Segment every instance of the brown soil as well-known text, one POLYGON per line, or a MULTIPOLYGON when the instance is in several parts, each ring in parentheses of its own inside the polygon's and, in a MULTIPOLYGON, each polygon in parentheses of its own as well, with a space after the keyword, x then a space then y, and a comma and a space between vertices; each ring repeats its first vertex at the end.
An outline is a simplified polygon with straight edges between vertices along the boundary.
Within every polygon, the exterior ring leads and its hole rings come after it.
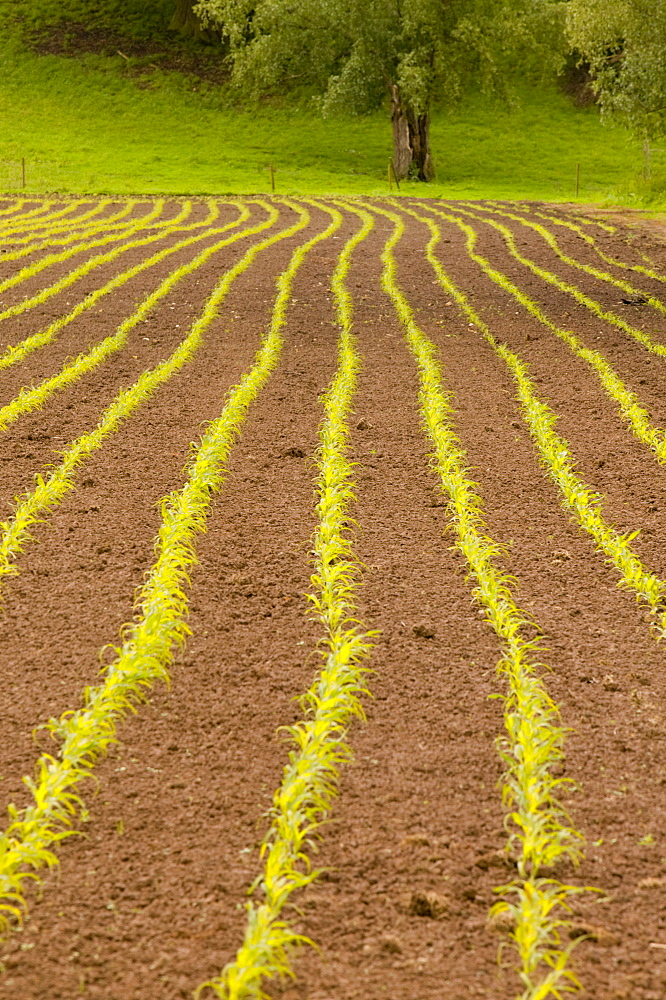
MULTIPOLYGON (((252 407, 199 547, 190 594, 192 636, 174 668, 171 690, 159 688, 121 728, 119 746, 95 768, 100 787, 87 789, 85 834, 59 846, 60 865, 30 902, 30 918, 5 944, 0 996, 9 1000, 174 1000, 185 996, 233 956, 242 936, 245 892, 259 870, 257 847, 287 752, 277 729, 299 717, 296 699, 313 677, 318 626, 307 618, 315 449, 321 392, 334 373, 336 332, 328 284, 342 243, 358 223, 349 216, 339 237, 312 250, 296 280, 281 363, 252 407)), ((352 727, 353 761, 341 773, 340 794, 315 859, 328 872, 297 898, 296 924, 321 950, 303 949, 295 959, 296 982, 268 987, 275 1000, 509 1000, 517 991, 514 974, 497 965, 498 932, 486 925, 494 888, 512 876, 498 852, 505 842, 495 739, 502 730, 497 641, 472 604, 464 566, 446 534, 447 518, 418 419, 416 373, 391 305, 380 289, 380 254, 391 225, 381 217, 349 273, 363 366, 352 424, 356 482, 357 550, 366 567, 359 614, 380 635, 372 659, 367 723, 352 727)), ((594 932, 573 954, 588 1000, 658 1000, 666 994, 666 811, 663 793, 666 776, 664 656, 635 602, 563 510, 534 453, 503 364, 442 293, 423 254, 427 229, 411 219, 398 250, 399 279, 424 329, 438 344, 459 433, 486 509, 490 535, 505 545, 520 604, 534 616, 546 635, 546 683, 568 727, 566 773, 577 785, 566 804, 588 844, 583 869, 556 874, 605 891, 576 903, 575 923, 594 932)), ((98 651, 132 615, 132 596, 151 560, 161 496, 181 484, 188 445, 219 411, 226 390, 250 364, 271 310, 276 278, 305 234, 267 249, 233 287, 199 354, 128 421, 81 470, 77 487, 35 532, 2 596, 0 684, 6 693, 0 761, 4 802, 26 803, 21 777, 31 773, 38 750, 31 736, 34 726, 78 703, 81 690, 98 675, 98 651)), ((441 261, 500 337, 525 358, 575 455, 581 475, 606 497, 604 511, 620 530, 644 529, 634 544, 651 569, 666 575, 666 475, 627 431, 589 369, 468 261, 458 227, 442 222, 441 261)), ((247 239, 223 251, 166 297, 118 355, 9 429, 1 456, 0 499, 4 511, 64 443, 90 426, 118 389, 172 350, 221 273, 246 251, 247 239)), ((479 250, 541 303, 546 312, 603 352, 664 426, 666 369, 660 361, 510 259, 497 232, 478 222, 479 250)), ((1 403, 115 327, 192 249, 145 273, 104 299, 104 312, 72 323, 55 343, 0 377, 1 403)), ((502 219, 519 234, 523 252, 666 342, 666 318, 644 306, 622 305, 620 291, 562 263, 535 233, 502 219)), ((130 251, 0 334, 12 344, 140 258, 143 251, 130 251)), ((594 231, 606 253, 638 261, 624 229, 614 236, 594 231)), ((583 261, 605 267, 574 234, 555 229, 564 249, 583 261)), ((649 234, 640 249, 666 266, 666 247, 649 234)), ((664 298, 663 285, 632 272, 631 282, 664 298)), ((324 214, 314 210, 310 233, 326 225, 324 214)), ((13 290, 13 302, 41 284, 13 290)), ((282 226, 294 218, 283 206, 282 226)))

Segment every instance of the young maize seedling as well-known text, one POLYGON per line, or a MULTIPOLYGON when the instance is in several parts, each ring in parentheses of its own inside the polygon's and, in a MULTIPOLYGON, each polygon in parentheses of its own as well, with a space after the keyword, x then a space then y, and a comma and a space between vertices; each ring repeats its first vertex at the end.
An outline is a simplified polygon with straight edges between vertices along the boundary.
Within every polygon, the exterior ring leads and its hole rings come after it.
MULTIPOLYGON (((584 531, 590 534, 608 564, 614 566, 620 577, 618 586, 633 592, 638 603, 646 605, 651 615, 652 627, 658 638, 666 637, 666 582, 644 566, 630 544, 639 532, 622 535, 608 524, 600 511, 604 498, 581 480, 575 471, 575 464, 568 442, 555 432, 556 416, 549 406, 540 400, 526 364, 504 344, 496 340, 487 325, 446 273, 434 252, 439 236, 433 235, 426 252, 441 285, 452 297, 509 369, 516 386, 516 395, 522 414, 546 472, 560 490, 564 507, 584 531)), ((428 206, 427 210, 439 216, 439 211, 428 206)))
POLYGON ((226 965, 218 978, 202 983, 195 995, 208 988, 227 1000, 259 1000, 266 997, 262 983, 269 978, 293 976, 289 959, 290 948, 300 943, 312 943, 296 932, 281 916, 294 891, 312 882, 319 873, 311 867, 305 848, 328 813, 337 790, 338 767, 350 756, 345 736, 352 718, 364 716, 360 698, 365 692, 363 660, 368 653, 372 636, 355 617, 354 591, 358 585, 359 568, 346 529, 354 496, 353 467, 347 456, 349 432, 347 420, 355 391, 360 362, 352 333, 353 311, 346 281, 354 249, 368 236, 374 224, 371 215, 353 208, 364 224, 343 248, 331 282, 340 330, 337 372, 324 397, 325 416, 319 431, 317 495, 317 527, 314 537, 314 593, 307 596, 324 633, 320 646, 325 666, 301 701, 306 717, 287 729, 294 742, 281 784, 275 794, 270 827, 261 847, 264 867, 249 892, 259 891, 260 900, 247 902, 247 921, 243 943, 234 961, 226 965))
MULTIPOLYGON (((600 352, 585 346, 573 332, 559 327, 546 315, 536 302, 524 293, 504 274, 491 266, 487 259, 475 252, 478 235, 473 228, 456 216, 437 210, 439 216, 456 225, 466 236, 466 247, 469 257, 474 260, 488 277, 512 296, 533 316, 567 344, 571 351, 593 368, 605 392, 618 404, 620 417, 626 422, 636 437, 651 450, 661 464, 666 463, 666 431, 651 424, 648 411, 641 406, 636 395, 628 389, 612 367, 600 352)), ((437 229, 431 219, 420 215, 401 204, 402 210, 429 226, 433 236, 437 229)))
MULTIPOLYGON (((124 346, 132 329, 145 320, 160 300, 164 298, 181 279, 191 274, 221 249, 261 230, 254 226, 215 243, 200 253, 191 261, 177 268, 151 293, 147 296, 131 316, 124 320, 113 334, 105 338, 90 350, 64 365, 60 372, 35 387, 23 388, 11 402, 0 408, 0 432, 22 415, 39 407, 55 392, 64 389, 101 363, 124 346)), ((246 205, 236 220, 219 229, 211 229, 203 235, 190 238, 164 250, 114 279, 101 289, 95 291, 66 316, 58 319, 45 330, 28 338, 0 358, 0 369, 23 358, 30 352, 48 343, 67 323, 93 305, 103 294, 120 286, 130 278, 175 252, 193 243, 242 225, 251 213, 246 205)), ((270 207, 265 203, 259 203, 270 213, 270 207)))
MULTIPOLYGON (((100 684, 85 689, 83 707, 51 720, 45 727, 61 742, 58 757, 43 753, 37 762, 34 779, 24 779, 33 796, 33 804, 21 810, 9 806, 10 825, 0 837, 0 931, 9 932, 12 922, 21 919, 26 907, 24 891, 27 880, 35 880, 37 869, 58 864, 53 845, 71 834, 76 812, 85 808, 77 788, 90 776, 96 760, 115 741, 118 722, 144 698, 147 690, 160 680, 169 682, 169 669, 177 649, 183 645, 189 632, 186 621, 188 573, 196 560, 195 537, 205 530, 212 496, 224 483, 226 462, 250 406, 276 366, 282 346, 282 335, 293 278, 309 249, 329 237, 340 225, 336 220, 296 250, 286 271, 278 278, 278 293, 270 327, 264 336, 253 366, 229 392, 220 417, 210 423, 192 455, 185 485, 162 499, 162 521, 155 547, 156 560, 138 593, 135 619, 121 630, 122 641, 100 684)), ((212 320, 230 284, 230 271, 218 285, 196 325, 200 330, 212 320)), ((284 199, 299 214, 299 222, 272 237, 272 242, 295 234, 309 224, 309 212, 284 199)), ((261 244, 251 249, 234 269, 236 275, 248 267, 261 244)))
MULTIPOLYGON (((573 267, 580 269, 595 278, 612 284, 628 294, 644 298, 653 308, 666 315, 666 307, 660 300, 648 295, 626 282, 616 278, 607 272, 600 271, 569 256, 562 251, 554 235, 544 226, 539 223, 533 222, 513 213, 498 209, 493 209, 492 214, 509 218, 538 233, 561 260, 573 267)), ((584 240, 589 243, 604 260, 622 269, 639 270, 660 281, 666 281, 666 279, 655 272, 649 272, 644 268, 630 266, 608 257, 598 250, 594 239, 586 234, 579 228, 570 223, 561 222, 560 224, 576 229, 584 240)), ((477 207, 472 204, 461 202, 462 206, 477 207)), ((484 217, 475 214, 475 218, 487 221, 484 217)), ((553 219, 557 224, 560 220, 553 219)))
MULTIPOLYGON (((506 768, 502 790, 510 847, 517 856, 518 878, 497 890, 505 897, 490 912, 506 911, 514 924, 511 935, 520 959, 519 973, 524 988, 520 1000, 559 996, 580 986, 576 975, 568 965, 568 949, 562 948, 561 930, 571 897, 586 890, 541 876, 542 870, 567 857, 577 863, 582 856, 582 837, 559 802, 558 795, 568 782, 553 775, 553 770, 562 760, 565 731, 561 726, 558 709, 549 696, 537 672, 545 668, 530 658, 541 650, 539 642, 524 635, 536 625, 517 605, 512 594, 512 578, 500 568, 501 547, 488 535, 477 485, 469 476, 466 457, 453 427, 451 394, 445 390, 436 348, 417 324, 412 310, 398 284, 394 250, 406 229, 402 217, 375 205, 373 209, 393 221, 395 229, 384 247, 382 285, 394 305, 418 369, 420 384, 419 399, 423 425, 433 447, 432 464, 441 482, 455 534, 455 544, 465 558, 476 585, 472 593, 501 642, 502 654, 497 670, 508 681, 508 693, 503 699, 506 736, 497 745, 506 768)), ((427 248, 431 254, 439 239, 433 236, 427 248)))
POLYGON ((567 293, 601 319, 610 323, 630 336, 653 353, 662 357, 666 357, 666 346, 655 341, 648 333, 631 325, 611 311, 606 310, 597 302, 585 294, 576 286, 567 283, 520 253, 516 244, 514 234, 506 227, 490 219, 484 218, 466 210, 456 208, 456 211, 474 219, 483 222, 499 231, 502 235, 511 255, 522 264, 545 281, 567 293))

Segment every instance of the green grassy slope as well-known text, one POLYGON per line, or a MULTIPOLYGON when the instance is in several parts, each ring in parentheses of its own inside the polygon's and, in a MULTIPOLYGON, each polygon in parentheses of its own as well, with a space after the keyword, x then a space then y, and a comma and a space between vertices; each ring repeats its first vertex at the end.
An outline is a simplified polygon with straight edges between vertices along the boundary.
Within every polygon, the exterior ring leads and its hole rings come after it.
MULTIPOLYGON (((0 26, 5 28, 0 46, 0 191, 17 192, 21 183, 20 158, 26 159, 26 191, 37 192, 214 194, 270 191, 268 164, 275 165, 277 193, 386 193, 391 131, 386 112, 351 120, 322 120, 315 111, 266 105, 241 113, 229 107, 216 87, 191 75, 161 70, 150 55, 126 59, 111 48, 106 54, 36 55, 20 38, 29 29, 42 28, 67 13, 74 21, 82 0, 43 0, 29 7, 20 0, 0 0, 0 26)), ((430 186, 409 183, 408 190, 424 195, 573 200, 577 162, 581 165, 580 201, 598 201, 611 196, 641 162, 637 144, 622 132, 600 126, 596 108, 576 109, 561 92, 524 89, 517 112, 488 106, 479 98, 469 98, 455 113, 435 112, 432 133, 438 180, 430 186)), ((158 41, 168 22, 169 2, 162 0, 151 9, 155 24, 139 17, 124 19, 123 28, 132 38, 147 37, 158 41)), ((128 2, 106 0, 92 28, 117 28, 128 2)))

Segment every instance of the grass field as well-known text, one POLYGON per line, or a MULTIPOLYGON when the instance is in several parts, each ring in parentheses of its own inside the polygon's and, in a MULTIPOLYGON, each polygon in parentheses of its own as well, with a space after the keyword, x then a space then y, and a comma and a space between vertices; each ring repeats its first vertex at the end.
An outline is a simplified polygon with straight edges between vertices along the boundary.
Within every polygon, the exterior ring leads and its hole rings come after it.
MULTIPOLYGON (((323 120, 306 100, 290 106, 263 105, 243 112, 231 107, 223 91, 204 79, 163 68, 159 41, 137 56, 118 55, 122 40, 93 54, 72 45, 71 55, 36 55, 4 12, 5 39, 0 50, 0 117, 11 124, 0 135, 0 190, 16 192, 22 187, 21 159, 25 159, 27 192, 207 194, 269 192, 269 164, 275 166, 277 193, 386 193, 390 130, 386 112, 349 120, 323 120)), ((524 85, 519 90, 520 103, 514 112, 471 95, 454 112, 434 111, 432 133, 438 180, 424 191, 417 183, 404 185, 415 193, 448 197, 531 198, 558 201, 574 199, 576 167, 580 163, 580 201, 636 200, 636 177, 641 165, 640 147, 627 133, 601 126, 596 108, 575 108, 569 98, 554 87, 542 91, 524 85)), ((28 24, 45 32, 57 16, 54 6, 41 4, 42 20, 32 10, 28 24)), ((76 19, 78 7, 71 3, 63 9, 76 19)), ((124 28, 139 33, 145 19, 124 28)), ((17 7, 28 17, 28 8, 18 3, 17 7)))

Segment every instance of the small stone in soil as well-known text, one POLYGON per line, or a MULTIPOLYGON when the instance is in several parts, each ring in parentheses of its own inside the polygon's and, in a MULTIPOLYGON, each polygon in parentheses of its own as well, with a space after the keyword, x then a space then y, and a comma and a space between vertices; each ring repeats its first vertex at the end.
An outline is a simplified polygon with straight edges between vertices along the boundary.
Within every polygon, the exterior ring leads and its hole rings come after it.
POLYGON ((413 628, 414 635, 420 638, 430 639, 436 637, 436 632, 433 627, 425 623, 421 623, 413 628))
POLYGON ((448 912, 449 908, 448 899, 433 891, 417 891, 412 892, 408 910, 411 915, 425 917, 433 919, 442 919, 448 912))

